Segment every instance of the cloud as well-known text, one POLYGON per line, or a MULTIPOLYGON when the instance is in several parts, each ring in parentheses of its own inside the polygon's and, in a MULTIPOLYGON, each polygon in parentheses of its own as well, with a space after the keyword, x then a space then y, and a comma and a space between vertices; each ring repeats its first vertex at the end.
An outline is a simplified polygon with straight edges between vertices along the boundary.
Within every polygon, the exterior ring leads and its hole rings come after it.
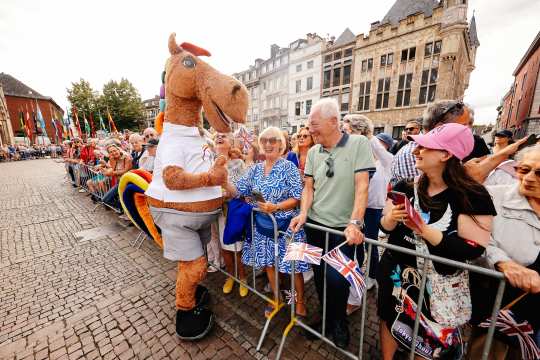
MULTIPOLYGON (((285 46, 309 32, 338 36, 347 26, 355 33, 368 32, 370 23, 382 19, 395 1, 381 0, 370 2, 346 0, 336 3, 322 4, 307 0, 260 2, 241 0, 232 2, 220 1, 163 1, 159 2, 96 0, 89 2, 72 1, 2 0, 0 6, 0 71, 9 73, 42 93, 53 97, 63 106, 67 105, 66 88, 81 77, 87 79, 97 91, 110 79, 128 78, 138 89, 144 99, 158 94, 161 73, 167 56, 167 38, 172 31, 176 32, 178 41, 189 41, 209 49, 214 55, 207 61, 222 72, 231 73, 246 69, 257 58, 268 58, 271 43, 285 46)), ((513 81, 511 74, 538 30, 536 15, 540 13, 540 2, 535 0, 508 1, 504 0, 470 0, 469 5, 469 17, 475 8, 480 42, 475 70, 472 74, 465 99, 476 107, 477 119, 482 122, 494 121, 498 103, 513 81)))

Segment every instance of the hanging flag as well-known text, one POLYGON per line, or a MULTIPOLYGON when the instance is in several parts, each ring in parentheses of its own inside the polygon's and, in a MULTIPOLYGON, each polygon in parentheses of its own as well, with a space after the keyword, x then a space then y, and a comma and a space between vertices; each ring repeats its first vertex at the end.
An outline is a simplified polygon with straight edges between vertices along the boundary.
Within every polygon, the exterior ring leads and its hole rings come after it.
POLYGON ((30 141, 31 143, 32 141, 32 133, 31 121, 29 112, 27 104, 26 105, 26 129, 28 137, 30 141))
MULTIPOLYGON (((531 325, 526 321, 518 322, 514 313, 510 310, 503 310, 505 309, 499 311, 496 320, 495 327, 497 331, 507 336, 511 340, 517 340, 521 350, 522 358, 527 360, 538 359, 540 358, 540 350, 531 336, 534 336, 534 331, 531 325)), ((479 324, 480 327, 488 328, 491 324, 491 319, 489 319, 479 324)))
POLYGON ((46 127, 45 120, 42 114, 38 103, 36 99, 37 116, 42 132, 42 136, 48 137, 46 130, 46 127))
POLYGON ((20 129, 23 133, 23 137, 26 137, 27 135, 27 130, 24 121, 24 112, 21 107, 19 113, 20 129))
POLYGON ((100 129, 106 132, 107 132, 107 130, 105 126, 104 121, 100 113, 98 113, 99 115, 100 129))
POLYGON ((66 108, 66 116, 64 124, 65 124, 65 128, 66 136, 68 140, 72 138, 73 137, 73 133, 71 127, 70 112, 69 108, 66 108))
POLYGON ((339 248, 335 248, 322 257, 322 259, 335 269, 344 277, 348 280, 355 289, 360 297, 365 293, 366 285, 364 275, 356 262, 350 259, 345 255, 341 252, 339 248))
POLYGON ((91 135, 91 128, 88 121, 85 116, 85 114, 83 114, 84 125, 85 129, 86 136, 87 140, 91 135))
POLYGON ((109 125, 111 132, 118 132, 117 128, 116 127, 113 119, 109 111, 110 110, 107 110, 109 125))
POLYGON ((293 242, 288 245, 286 253, 283 259, 285 261, 290 261, 294 260, 307 262, 313 264, 320 265, 323 249, 315 246, 310 245, 306 243, 297 242, 293 242))
POLYGON ((90 114, 89 119, 91 131, 91 137, 95 137, 95 130, 93 118, 93 114, 91 111, 90 114))
POLYGON ((76 107, 74 105, 73 110, 73 111, 75 122, 76 127, 78 132, 78 136, 81 137, 82 137, 82 131, 80 125, 80 123, 78 117, 78 112, 76 107))

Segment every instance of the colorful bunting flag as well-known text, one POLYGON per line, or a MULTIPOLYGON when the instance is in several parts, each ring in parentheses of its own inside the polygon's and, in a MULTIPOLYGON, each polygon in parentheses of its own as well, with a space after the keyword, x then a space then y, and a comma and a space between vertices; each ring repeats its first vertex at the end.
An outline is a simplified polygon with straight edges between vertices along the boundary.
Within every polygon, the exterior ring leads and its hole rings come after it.
POLYGON ((288 245, 286 253, 283 260, 286 261, 290 261, 294 260, 307 262, 313 264, 320 265, 323 249, 315 246, 310 245, 306 243, 297 242, 293 242, 288 245))
POLYGON ((341 252, 339 248, 335 248, 322 257, 322 259, 335 269, 344 277, 348 280, 350 284, 354 287, 360 297, 365 293, 366 285, 364 275, 356 262, 350 259, 345 255, 341 252))

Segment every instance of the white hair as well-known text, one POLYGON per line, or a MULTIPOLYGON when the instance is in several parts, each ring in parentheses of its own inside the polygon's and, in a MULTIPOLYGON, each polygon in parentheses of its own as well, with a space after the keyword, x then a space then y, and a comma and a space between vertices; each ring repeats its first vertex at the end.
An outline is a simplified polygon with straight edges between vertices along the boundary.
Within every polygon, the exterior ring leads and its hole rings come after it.
POLYGON ((362 135, 373 134, 374 130, 374 126, 371 120, 367 117, 363 115, 359 114, 349 114, 345 116, 343 121, 350 124, 353 133, 358 133, 362 135))
POLYGON ((285 148, 287 145, 286 140, 283 134, 282 130, 281 130, 277 127, 272 126, 263 130, 260 134, 258 140, 259 147, 262 149, 263 147, 261 143, 261 138, 267 136, 265 135, 273 136, 280 140, 280 152, 283 152, 285 148))
POLYGON ((531 146, 526 147, 520 151, 516 154, 515 159, 520 162, 522 161, 527 154, 532 153, 540 153, 540 144, 536 144, 531 146))
POLYGON ((129 143, 141 142, 145 140, 144 139, 141 135, 134 133, 129 136, 129 143))
POLYGON ((320 116, 323 120, 327 120, 333 118, 339 119, 339 108, 337 100, 333 98, 323 98, 316 102, 311 108, 310 115, 314 114, 314 113, 318 112, 320 116))

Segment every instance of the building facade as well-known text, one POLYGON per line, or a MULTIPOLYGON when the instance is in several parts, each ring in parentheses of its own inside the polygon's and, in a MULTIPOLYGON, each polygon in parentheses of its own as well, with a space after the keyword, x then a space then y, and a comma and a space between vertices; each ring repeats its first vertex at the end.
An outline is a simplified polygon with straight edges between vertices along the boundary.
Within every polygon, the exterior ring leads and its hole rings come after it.
POLYGON ((351 112, 351 97, 353 80, 354 56, 354 50, 356 42, 356 36, 347 28, 335 41, 331 40, 322 53, 321 97, 329 97, 337 99, 340 109, 340 113, 342 117, 351 112))
POLYGON ((4 95, 3 89, 0 83, 0 146, 7 144, 14 145, 14 136, 6 101, 4 95))
POLYGON ((260 84, 259 79, 261 64, 265 61, 259 58, 255 60, 255 64, 250 66, 247 70, 232 75, 245 85, 249 94, 249 103, 246 123, 246 127, 254 130, 257 134, 260 129, 260 90, 260 84))
POLYGON ((364 114, 373 121, 377 131, 384 131, 392 134, 394 138, 399 138, 406 122, 421 116, 428 103, 441 99, 462 99, 468 86, 470 74, 474 68, 476 52, 479 45, 474 14, 469 24, 467 20, 467 1, 463 0, 397 0, 382 21, 372 22, 369 34, 361 34, 356 37, 352 96, 351 105, 351 112, 364 114))
POLYGON ((20 120, 21 111, 25 117, 27 112, 30 117, 29 127, 32 133, 32 138, 29 142, 36 143, 47 142, 46 137, 49 142, 55 143, 62 140, 56 131, 52 123, 51 118, 62 119, 64 112, 60 106, 50 97, 44 96, 10 75, 4 73, 0 73, 0 84, 3 89, 12 129, 14 136, 24 136, 24 131, 21 127, 20 120), (45 121, 45 129, 42 129, 37 118, 37 112, 38 106, 45 121))
POLYGON ((540 78, 539 74, 540 66, 540 31, 536 36, 515 70, 513 74, 514 78, 514 82, 510 90, 504 97, 502 103, 502 110, 498 120, 497 126, 500 130, 501 128, 510 129, 516 132, 518 136, 522 136, 533 133, 540 134, 540 78))
POLYGON ((155 95, 153 98, 147 99, 142 101, 144 109, 144 126, 147 127, 153 127, 155 119, 159 112, 159 103, 160 99, 159 95, 155 95))
POLYGON ((271 47, 271 55, 269 59, 260 62, 259 81, 260 90, 259 107, 259 128, 263 129, 270 126, 275 126, 281 128, 289 128, 288 115, 288 74, 289 48, 282 48, 274 44, 271 47))
POLYGON ((299 39, 290 44, 289 49, 288 88, 288 112, 289 130, 295 132, 301 127, 305 125, 312 105, 320 99, 321 71, 321 65, 322 53, 326 48, 326 41, 315 33, 308 33, 305 39, 299 39))

